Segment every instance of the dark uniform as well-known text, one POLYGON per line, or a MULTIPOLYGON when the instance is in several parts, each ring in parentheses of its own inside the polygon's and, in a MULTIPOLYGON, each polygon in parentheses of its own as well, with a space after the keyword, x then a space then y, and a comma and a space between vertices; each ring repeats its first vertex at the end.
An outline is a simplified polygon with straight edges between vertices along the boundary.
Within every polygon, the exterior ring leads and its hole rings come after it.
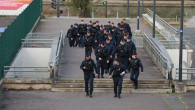
MULTIPOLYGON (((97 67, 98 79, 100 76, 100 68, 101 70, 101 78, 104 78, 104 75, 103 77, 104 73, 104 69, 105 69, 107 65, 106 66, 107 60, 109 60, 108 54, 107 50, 105 46, 103 47, 100 46, 96 48, 95 53, 96 58, 97 62, 97 67), (101 60, 98 59, 101 58, 101 60)), ((104 43, 101 43, 101 45, 104 45, 104 43)))
POLYGON ((83 47, 83 38, 85 34, 86 29, 86 25, 84 24, 79 24, 78 26, 78 30, 77 30, 79 34, 79 39, 78 43, 79 41, 79 46, 82 47, 83 47))
MULTIPOLYGON (((84 35, 84 43, 85 51, 85 55, 90 55, 91 56, 93 44, 94 42, 93 41, 93 37, 91 36, 86 35, 85 37, 84 35)), ((88 33, 90 33, 89 30, 88 33)))
POLYGON ((131 79, 134 83, 135 87, 136 90, 138 86, 139 69, 140 68, 141 68, 141 72, 143 72, 143 66, 140 59, 138 58, 134 58, 136 59, 132 59, 128 68, 128 71, 129 69, 131 74, 130 75, 130 81, 131 79))
POLYGON ((75 47, 79 44, 78 43, 79 38, 77 30, 78 26, 77 28, 78 24, 77 25, 75 22, 74 27, 71 31, 70 37, 71 36, 72 37, 71 44, 74 48, 75 47), (76 45, 75 43, 76 41, 76 45))
MULTIPOLYGON (((136 48, 135 44, 131 41, 130 42, 126 42, 126 44, 128 47, 131 54, 132 55, 134 53, 136 53, 136 48)), ((128 39, 130 39, 129 37, 128 39)))
POLYGON ((85 88, 86 95, 88 96, 89 95, 88 84, 90 80, 90 97, 92 97, 93 87, 93 83, 95 75, 94 72, 94 68, 96 71, 96 66, 93 60, 92 59, 86 60, 86 59, 81 63, 80 68, 83 70, 84 74, 85 88), (86 67, 86 69, 83 68, 86 67))
POLYGON ((72 24, 70 28, 67 32, 67 37, 69 41, 69 45, 71 48, 72 46, 73 48, 72 41, 71 37, 72 39, 71 34, 71 30, 73 29, 73 25, 72 24))
POLYGON ((124 70, 126 70, 124 65, 122 64, 118 64, 120 65, 113 65, 110 70, 109 75, 111 75, 113 71, 113 76, 112 74, 114 85, 114 89, 115 97, 117 97, 117 92, 118 94, 119 99, 120 97, 120 96, 122 89, 123 75, 121 73, 126 71, 124 70), (117 85, 118 87, 118 92, 117 89, 117 85))
POLYGON ((115 45, 114 47, 113 43, 110 43, 112 42, 108 39, 107 38, 105 45, 106 48, 108 52, 109 59, 109 63, 107 63, 107 64, 106 68, 107 66, 106 71, 107 69, 106 74, 107 72, 113 64, 113 63, 115 56, 115 45), (107 42, 108 41, 110 42, 107 42))
POLYGON ((130 53, 127 45, 122 45, 121 44, 116 48, 117 58, 120 60, 120 64, 121 62, 124 66, 125 65, 126 69, 127 67, 129 62, 129 58, 131 58, 131 53, 130 53))

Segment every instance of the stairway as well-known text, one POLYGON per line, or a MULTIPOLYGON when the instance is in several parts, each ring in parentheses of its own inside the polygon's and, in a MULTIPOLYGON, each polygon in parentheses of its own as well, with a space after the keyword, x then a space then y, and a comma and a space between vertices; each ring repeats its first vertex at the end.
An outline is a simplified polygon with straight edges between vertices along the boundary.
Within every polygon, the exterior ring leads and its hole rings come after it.
MULTIPOLYGON (((168 85, 168 81, 166 80, 139 80, 139 85, 137 90, 134 90, 134 87, 131 81, 127 79, 124 79, 123 82, 123 87, 122 92, 125 93, 168 93, 166 92, 171 93, 172 91, 172 90, 168 85)), ((56 92, 84 92, 84 80, 82 79, 59 79, 55 80, 52 88, 51 91, 56 92)), ((109 79, 95 79, 94 82, 94 92, 113 92, 113 80, 109 79)))

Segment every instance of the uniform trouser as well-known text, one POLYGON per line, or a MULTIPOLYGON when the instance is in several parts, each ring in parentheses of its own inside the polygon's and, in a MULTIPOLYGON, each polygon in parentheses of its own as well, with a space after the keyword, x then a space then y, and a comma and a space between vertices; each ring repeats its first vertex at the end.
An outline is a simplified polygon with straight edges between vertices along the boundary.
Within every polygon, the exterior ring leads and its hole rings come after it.
POLYGON ((73 40, 70 39, 69 44, 70 42, 70 47, 74 47, 75 46, 75 42, 76 38, 73 38, 73 40))
POLYGON ((75 46, 77 47, 80 43, 80 37, 78 35, 76 38, 76 42, 75 46))
POLYGON ((106 68, 108 71, 113 64, 114 58, 113 58, 108 61, 110 62, 106 64, 108 65, 106 67, 108 68, 106 68))
POLYGON ((97 72, 100 76, 100 68, 101 70, 101 76, 105 75, 104 74, 104 70, 106 67, 106 62, 107 64, 106 59, 102 58, 102 60, 97 60, 97 72))
POLYGON ((80 39, 79 46, 82 47, 83 47, 84 43, 84 34, 80 34, 80 39))
POLYGON ((118 94, 116 93, 121 94, 122 88, 123 76, 118 76, 120 77, 113 77, 114 87, 114 93, 116 94, 118 94), (118 92, 117 89, 117 85, 118 87, 118 92))
POLYGON ((84 74, 85 88, 85 92, 89 92, 88 85, 90 81, 90 93, 94 92, 93 91, 93 85, 94 77, 94 73, 89 73, 91 74, 84 74))
POLYGON ((94 42, 94 47, 92 48, 96 49, 99 45, 99 42, 94 42))
POLYGON ((124 65, 125 65, 126 69, 127 67, 129 62, 129 58, 127 57, 119 57, 120 63, 124 65))
POLYGON ((92 51, 92 46, 88 46, 90 47, 86 47, 85 50, 85 56, 88 55, 92 56, 91 55, 92 51))
POLYGON ((131 70, 130 78, 134 83, 135 86, 138 86, 138 80, 139 74, 139 70, 131 70))

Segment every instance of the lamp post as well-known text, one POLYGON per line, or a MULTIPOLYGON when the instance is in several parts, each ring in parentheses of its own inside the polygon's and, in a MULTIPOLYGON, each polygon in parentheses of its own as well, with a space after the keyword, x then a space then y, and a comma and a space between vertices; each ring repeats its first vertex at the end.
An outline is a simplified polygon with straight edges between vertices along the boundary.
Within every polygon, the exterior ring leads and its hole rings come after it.
POLYGON ((156 4, 156 0, 153 0, 153 38, 155 38, 155 12, 156 4))
POLYGON ((179 57, 179 82, 182 82, 182 65, 183 57, 182 59, 183 53, 183 21, 184 7, 184 0, 181 0, 181 15, 180 28, 180 44, 179 57))
POLYGON ((140 0, 138 0, 138 4, 137 17, 137 30, 139 30, 139 24, 140 12, 140 0))

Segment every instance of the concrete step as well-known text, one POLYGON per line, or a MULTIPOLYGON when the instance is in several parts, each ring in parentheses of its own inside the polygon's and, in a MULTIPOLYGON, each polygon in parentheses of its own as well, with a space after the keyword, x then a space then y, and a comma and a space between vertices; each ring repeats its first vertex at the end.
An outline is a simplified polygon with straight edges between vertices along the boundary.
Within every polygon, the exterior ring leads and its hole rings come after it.
MULTIPOLYGON (((135 90, 133 89, 123 88, 122 91, 122 93, 171 93, 172 91, 172 89, 139 89, 135 90)), ((51 91, 56 92, 85 92, 84 88, 70 88, 72 89, 68 88, 52 88, 51 91)), ((113 93, 113 88, 94 88, 94 92, 104 92, 113 93)))
MULTIPOLYGON (((83 88, 85 87, 84 83, 58 83, 60 84, 55 84, 54 87, 57 88, 83 88)), ((139 84, 139 88, 144 89, 144 88, 149 89, 169 89, 170 87, 166 84, 139 84)), ((113 84, 109 84, 105 83, 107 84, 99 83, 94 83, 94 88, 113 88, 113 84)), ((123 84, 123 86, 122 84, 123 88, 134 88, 134 85, 132 84, 123 84)))
MULTIPOLYGON (((164 79, 160 80, 139 80, 139 84, 168 84, 168 80, 162 80, 164 79)), ((59 79, 54 81, 56 82, 54 83, 84 83, 84 80, 82 79, 59 79)), ((101 83, 106 84, 104 83, 109 84, 107 83, 113 84, 113 80, 111 79, 96 79, 95 78, 94 83, 101 83)), ((123 84, 129 84, 133 82, 128 79, 124 79, 123 82, 123 84)))

